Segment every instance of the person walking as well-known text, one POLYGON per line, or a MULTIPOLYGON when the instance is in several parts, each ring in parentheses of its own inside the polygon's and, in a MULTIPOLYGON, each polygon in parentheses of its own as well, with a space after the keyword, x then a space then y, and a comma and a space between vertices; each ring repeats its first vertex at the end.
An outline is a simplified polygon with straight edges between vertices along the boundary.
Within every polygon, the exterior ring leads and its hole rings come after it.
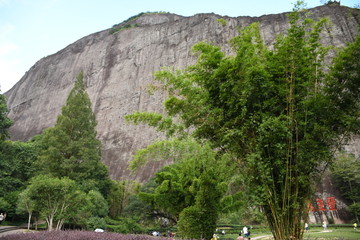
POLYGON ((244 236, 244 238, 247 238, 249 234, 248 229, 246 226, 244 226, 242 232, 244 236))
POLYGON ((323 226, 322 224, 324 231, 327 231, 327 225, 326 221, 323 221, 323 226))
POLYGON ((0 215, 0 224, 1 224, 5 217, 2 212, 0 215))

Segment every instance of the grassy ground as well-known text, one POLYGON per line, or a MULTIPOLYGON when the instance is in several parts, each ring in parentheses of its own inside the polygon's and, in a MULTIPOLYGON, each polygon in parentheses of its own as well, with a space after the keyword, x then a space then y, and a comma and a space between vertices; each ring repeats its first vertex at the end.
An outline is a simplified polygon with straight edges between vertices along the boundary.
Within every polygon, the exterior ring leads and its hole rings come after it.
MULTIPOLYGON (((360 238, 360 231, 355 231, 353 228, 349 227, 330 228, 329 227, 328 232, 323 232, 323 229, 318 227, 312 227, 308 232, 304 233, 304 240, 359 240, 360 238)), ((253 229, 251 232, 251 238, 259 237, 261 236, 265 236, 262 238, 258 238, 262 240, 271 239, 273 238, 268 236, 271 235, 271 232, 262 230, 253 229)), ((235 239, 239 236, 236 234, 226 234, 223 236, 219 236, 219 240, 224 239, 225 240, 234 239, 235 239)))
POLYGON ((360 238, 360 231, 356 231, 352 228, 345 227, 340 227, 342 228, 331 228, 327 229, 330 231, 324 233, 322 228, 318 228, 310 229, 310 231, 306 233, 304 233, 304 239, 307 240, 311 240, 315 239, 319 240, 324 239, 331 239, 336 240, 334 239, 343 240, 359 240, 360 238))

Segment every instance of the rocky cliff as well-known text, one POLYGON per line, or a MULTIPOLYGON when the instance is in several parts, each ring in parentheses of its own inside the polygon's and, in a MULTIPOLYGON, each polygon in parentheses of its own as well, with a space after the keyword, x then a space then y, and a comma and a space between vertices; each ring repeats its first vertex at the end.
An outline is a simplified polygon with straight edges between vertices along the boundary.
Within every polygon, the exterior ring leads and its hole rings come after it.
MULTIPOLYGON (((238 29, 254 22, 259 22, 262 36, 266 44, 273 45, 276 34, 283 32, 288 28, 287 15, 283 13, 258 17, 238 17, 234 18, 212 14, 200 14, 190 17, 184 17, 172 14, 153 14, 143 15, 127 23, 130 28, 125 28, 111 35, 109 29, 86 36, 56 53, 39 60, 21 79, 11 90, 6 93, 8 106, 10 110, 9 117, 15 121, 10 130, 11 140, 27 140, 54 124, 79 72, 84 71, 86 89, 91 99, 98 123, 97 129, 98 137, 103 145, 103 160, 110 170, 110 174, 113 179, 129 178, 143 181, 147 179, 157 170, 166 163, 150 163, 140 171, 132 176, 127 169, 128 163, 133 153, 138 149, 144 147, 154 139, 162 136, 146 126, 137 126, 129 125, 124 122, 124 115, 137 111, 150 111, 161 112, 164 93, 148 94, 146 89, 148 84, 152 81, 152 73, 166 66, 172 66, 176 68, 183 68, 193 63, 195 59, 190 52, 191 46, 200 41, 207 41, 221 46, 225 52, 232 53, 227 41, 238 34, 238 29), (227 25, 220 24, 218 18, 226 19, 227 25)), ((333 25, 321 36, 324 44, 340 47, 353 40, 357 32, 359 21, 359 10, 333 5, 314 8, 310 10, 313 18, 328 17, 333 25)), ((359 146, 358 141, 349 147, 359 155, 359 146)))

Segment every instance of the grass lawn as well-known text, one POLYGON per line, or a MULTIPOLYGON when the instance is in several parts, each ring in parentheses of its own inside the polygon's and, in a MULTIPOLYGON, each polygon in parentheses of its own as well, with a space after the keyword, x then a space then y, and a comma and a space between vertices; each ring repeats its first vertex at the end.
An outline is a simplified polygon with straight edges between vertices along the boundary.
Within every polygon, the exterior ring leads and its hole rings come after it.
MULTIPOLYGON (((319 227, 313 227, 306 233, 304 233, 304 235, 303 239, 306 240, 359 240, 360 238, 360 230, 356 231, 351 227, 343 227, 333 228, 329 227, 328 232, 323 232, 323 229, 319 227)), ((249 237, 253 238, 257 237, 264 236, 264 238, 258 238, 261 240, 268 240, 273 239, 271 235, 272 235, 270 231, 264 231, 264 229, 258 230, 259 229, 254 229, 252 230, 251 231, 251 236, 249 237)), ((234 239, 234 240, 239 236, 236 234, 225 234, 224 236, 220 235, 218 240, 225 239, 234 239)))
POLYGON ((356 231, 352 228, 348 227, 332 228, 331 227, 327 230, 329 230, 329 232, 323 232, 323 228, 312 228, 308 233, 304 233, 304 240, 309 240, 316 239, 318 240, 325 239, 352 240, 359 240, 360 238, 360 231, 356 231))

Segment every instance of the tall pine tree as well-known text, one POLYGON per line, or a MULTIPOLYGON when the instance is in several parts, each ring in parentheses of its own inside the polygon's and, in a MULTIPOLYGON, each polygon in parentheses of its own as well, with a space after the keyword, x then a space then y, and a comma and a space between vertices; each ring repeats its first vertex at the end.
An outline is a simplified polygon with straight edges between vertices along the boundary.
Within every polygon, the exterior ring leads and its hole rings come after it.
POLYGON ((107 193, 110 181, 108 177, 108 172, 106 167, 101 161, 101 142, 96 137, 96 120, 91 108, 91 102, 84 88, 82 71, 78 76, 74 87, 71 91, 65 104, 62 109, 62 113, 58 117, 55 126, 46 130, 42 140, 42 150, 39 157, 38 165, 40 169, 40 173, 53 175, 55 177, 68 177, 78 183, 85 192, 94 189, 99 190, 103 195, 107 193))

